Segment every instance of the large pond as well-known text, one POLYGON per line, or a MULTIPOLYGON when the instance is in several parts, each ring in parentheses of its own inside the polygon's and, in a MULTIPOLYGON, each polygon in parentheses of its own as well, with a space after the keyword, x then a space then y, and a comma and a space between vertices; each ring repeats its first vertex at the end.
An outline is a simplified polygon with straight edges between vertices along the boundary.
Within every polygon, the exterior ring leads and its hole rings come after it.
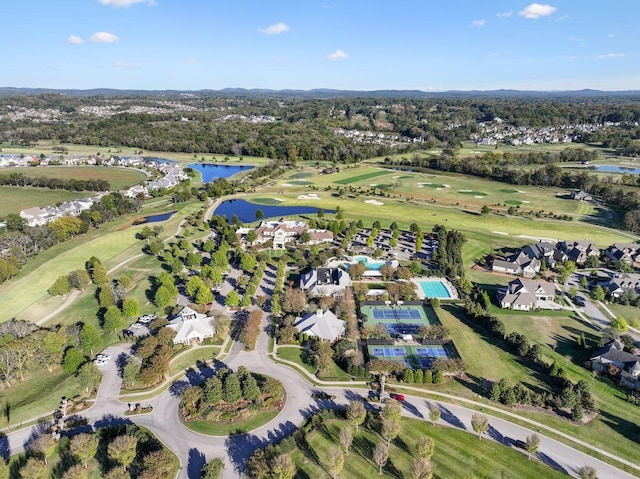
POLYGON ((187 166, 201 173, 203 183, 210 182, 218 178, 227 178, 241 172, 249 170, 254 168, 254 166, 248 165, 226 165, 202 163, 196 163, 194 164, 188 164, 187 166))
POLYGON ((621 173, 632 174, 636 174, 640 175, 640 168, 623 167, 610 165, 600 165, 595 167, 596 171, 608 172, 621 173))
MULTIPOLYGON (((215 210, 214 215, 225 216, 229 221, 234 213, 242 223, 249 223, 257 221, 256 216, 256 211, 260 210, 264 213, 264 218, 279 218, 284 216, 314 214, 318 213, 318 207, 308 206, 282 206, 260 205, 248 202, 245 200, 238 199, 234 200, 227 200, 221 203, 215 210)), ((322 210, 326 213, 335 213, 335 210, 322 210)))

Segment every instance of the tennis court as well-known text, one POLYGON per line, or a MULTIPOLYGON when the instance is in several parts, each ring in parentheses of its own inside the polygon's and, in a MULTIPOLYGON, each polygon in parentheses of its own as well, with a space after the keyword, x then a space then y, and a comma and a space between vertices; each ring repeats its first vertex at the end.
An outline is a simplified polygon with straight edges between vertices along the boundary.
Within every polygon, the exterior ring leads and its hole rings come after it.
POLYGON ((395 308, 381 309, 375 308, 372 312, 374 319, 422 319, 422 316, 418 310, 412 309, 405 309, 395 308))
POLYGON ((370 345, 368 348, 369 356, 381 359, 403 361, 406 367, 429 369, 435 360, 442 359, 451 359, 459 356, 447 345, 405 345, 401 347, 395 346, 386 346, 370 345))
POLYGON ((437 346, 419 347, 414 349, 417 356, 421 357, 442 358, 447 358, 450 356, 446 349, 442 346, 435 345, 437 346))
POLYGON ((387 331, 391 336, 414 335, 418 334, 420 328, 440 324, 436 314, 430 306, 425 307, 420 305, 405 305, 393 306, 381 304, 379 305, 362 305, 361 312, 367 316, 367 322, 372 325, 379 324, 383 325, 387 331))
POLYGON ((404 348, 399 348, 377 347, 373 347, 372 350, 374 356, 379 358, 384 357, 405 357, 406 353, 404 348))

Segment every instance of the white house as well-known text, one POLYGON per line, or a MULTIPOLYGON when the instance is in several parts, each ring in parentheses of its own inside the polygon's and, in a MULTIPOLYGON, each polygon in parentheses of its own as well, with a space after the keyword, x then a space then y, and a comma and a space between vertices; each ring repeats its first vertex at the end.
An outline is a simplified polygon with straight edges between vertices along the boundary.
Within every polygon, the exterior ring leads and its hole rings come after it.
POLYGON ((500 288, 497 293, 497 297, 500 307, 516 310, 527 311, 537 308, 548 309, 549 303, 553 302, 555 298, 555 290, 554 285, 545 281, 538 281, 519 278, 510 282, 507 287, 500 288))
MULTIPOLYGON (((310 229, 306 223, 301 221, 279 221, 262 221, 256 229, 255 227, 256 239, 253 244, 263 244, 272 240, 274 249, 284 249, 287 243, 298 241, 302 233, 307 231, 309 235, 309 240, 308 244, 316 244, 333 241, 333 232, 325 230, 310 229)), ((236 234, 240 240, 247 237, 246 236, 252 228, 243 228, 236 229, 236 234)))
POLYGON ((215 329, 212 323, 212 318, 197 312, 189 307, 184 307, 167 326, 177 332, 173 340, 174 344, 184 344, 188 345, 201 343, 204 339, 213 337, 215 333, 215 329))
POLYGON ((345 322, 337 318, 333 312, 329 310, 325 311, 319 309, 314 313, 309 314, 301 318, 294 323, 294 327, 298 329, 300 332, 332 342, 344 335, 345 329, 345 322))

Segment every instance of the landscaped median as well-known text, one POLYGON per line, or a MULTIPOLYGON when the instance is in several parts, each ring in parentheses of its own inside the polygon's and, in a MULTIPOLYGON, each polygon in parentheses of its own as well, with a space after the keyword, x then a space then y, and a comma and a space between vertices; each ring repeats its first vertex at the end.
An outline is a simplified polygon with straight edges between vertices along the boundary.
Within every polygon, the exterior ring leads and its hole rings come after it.
POLYGON ((182 392, 180 406, 180 415, 186 427, 201 434, 216 436, 222 436, 245 433, 260 427, 269 422, 279 414, 286 402, 286 392, 282 384, 272 377, 250 372, 241 366, 236 372, 225 368, 218 369, 215 376, 208 379, 201 385, 188 387, 182 392))

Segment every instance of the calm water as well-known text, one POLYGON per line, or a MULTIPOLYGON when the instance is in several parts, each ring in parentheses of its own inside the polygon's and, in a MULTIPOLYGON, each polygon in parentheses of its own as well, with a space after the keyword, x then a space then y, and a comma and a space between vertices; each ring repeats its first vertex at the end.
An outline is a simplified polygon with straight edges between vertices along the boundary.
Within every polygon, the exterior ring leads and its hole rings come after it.
MULTIPOLYGON (((315 215, 318 210, 318 206, 283 206, 261 205, 250 203, 241 199, 235 200, 227 200, 221 203, 216 209, 214 214, 227 217, 229 221, 234 213, 242 223, 249 223, 257 221, 255 214, 257 210, 261 210, 264 214, 264 218, 279 218, 284 216, 310 214, 315 215)), ((322 209, 326 213, 335 213, 335 210, 330 210, 322 209)))
POLYGON ((595 167, 596 171, 611 172, 619 173, 636 174, 640 175, 640 168, 634 168, 624 167, 609 165, 600 165, 595 167))
POLYGON ((176 211, 172 211, 167 213, 147 216, 136 222, 135 224, 141 224, 159 222, 164 221, 168 219, 174 214, 176 213, 176 211))
POLYGON ((195 164, 188 164, 187 166, 201 173, 203 183, 210 182, 217 178, 228 178, 238 173, 249 170, 254 168, 254 166, 248 165, 225 165, 202 163, 197 163, 195 164))

